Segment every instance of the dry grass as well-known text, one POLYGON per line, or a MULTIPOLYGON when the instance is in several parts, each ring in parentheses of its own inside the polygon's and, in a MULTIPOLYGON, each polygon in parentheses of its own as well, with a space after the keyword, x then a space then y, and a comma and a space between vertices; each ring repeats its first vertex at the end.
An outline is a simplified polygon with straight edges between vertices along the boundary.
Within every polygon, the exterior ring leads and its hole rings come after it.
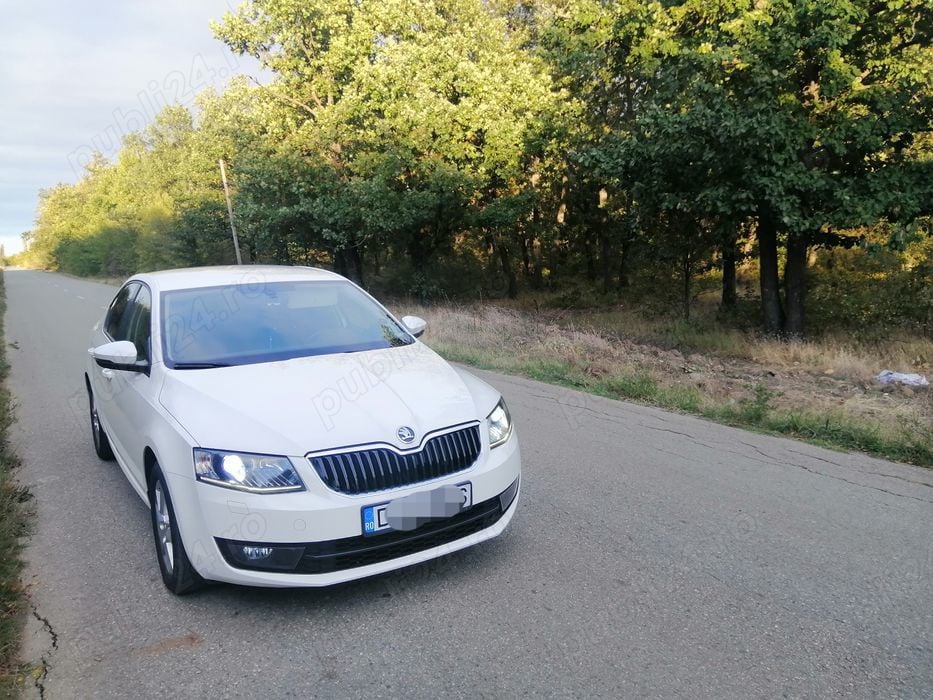
POLYGON ((871 382, 883 368, 898 371, 924 373, 930 370, 933 359, 933 341, 920 338, 895 338, 883 345, 829 337, 811 342, 784 343, 772 340, 756 339, 748 344, 748 358, 761 364, 780 368, 799 367, 805 372, 827 374, 858 381, 871 382))
POLYGON ((603 333, 678 349, 684 352, 698 352, 726 358, 743 359, 778 370, 794 368, 815 374, 828 374, 859 381, 871 381, 883 368, 906 372, 928 373, 933 367, 933 339, 904 335, 895 335, 882 342, 862 340, 853 335, 829 334, 814 340, 788 343, 764 337, 755 331, 744 331, 721 324, 711 311, 701 311, 696 319, 690 322, 666 319, 647 319, 637 312, 622 310, 569 316, 565 322, 603 333))
POLYGON ((8 443, 8 430, 13 421, 13 401, 4 383, 8 370, 3 345, 2 320, 5 309, 5 301, 2 272, 0 272, 0 697, 15 696, 20 685, 20 677, 17 657, 26 604, 26 592, 21 580, 22 561, 21 556, 22 539, 26 534, 26 514, 24 505, 29 497, 28 491, 17 483, 13 473, 19 463, 8 443))
POLYGON ((933 352, 933 343, 925 339, 899 338, 883 346, 833 338, 801 343, 782 343, 737 330, 695 321, 686 328, 638 317, 635 313, 533 313, 487 305, 461 306, 425 306, 410 303, 398 305, 403 312, 420 315, 428 321, 427 343, 449 359, 563 384, 614 397, 632 399, 747 426, 797 435, 838 447, 854 448, 918 463, 933 463, 933 391, 879 386, 874 378, 881 369, 928 372, 933 352))

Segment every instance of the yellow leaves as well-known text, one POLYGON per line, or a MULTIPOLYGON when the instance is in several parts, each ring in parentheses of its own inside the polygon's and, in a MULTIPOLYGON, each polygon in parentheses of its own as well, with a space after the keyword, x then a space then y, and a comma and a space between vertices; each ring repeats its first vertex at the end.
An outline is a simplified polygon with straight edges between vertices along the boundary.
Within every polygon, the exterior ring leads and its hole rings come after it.
POLYGON ((870 87, 864 84, 865 79, 870 75, 872 68, 869 67, 853 78, 850 85, 854 91, 860 91, 868 89, 870 87))
POLYGON ((812 81, 809 85, 804 88, 803 93, 805 98, 804 103, 806 105, 811 105, 819 102, 820 98, 820 86, 816 81, 812 81))

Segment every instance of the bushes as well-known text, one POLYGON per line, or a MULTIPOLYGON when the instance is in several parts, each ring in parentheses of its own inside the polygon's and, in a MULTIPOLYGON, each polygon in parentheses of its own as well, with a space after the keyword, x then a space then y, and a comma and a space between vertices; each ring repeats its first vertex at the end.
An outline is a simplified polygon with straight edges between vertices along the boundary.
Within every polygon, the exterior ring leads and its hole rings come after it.
POLYGON ((129 275, 136 271, 137 263, 136 245, 137 235, 132 229, 108 227, 89 237, 62 241, 55 249, 54 254, 60 270, 80 276, 116 277, 129 275))
POLYGON ((811 288, 808 309, 813 328, 857 329, 861 337, 877 340, 894 330, 905 330, 933 336, 933 239, 928 238, 911 244, 901 251, 878 247, 820 251, 811 270, 811 288))

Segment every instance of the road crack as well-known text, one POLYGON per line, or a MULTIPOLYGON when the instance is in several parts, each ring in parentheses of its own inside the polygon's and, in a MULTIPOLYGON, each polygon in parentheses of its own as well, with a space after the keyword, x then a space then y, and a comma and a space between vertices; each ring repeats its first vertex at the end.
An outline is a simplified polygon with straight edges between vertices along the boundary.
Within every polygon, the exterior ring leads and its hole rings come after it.
POLYGON ((875 471, 868 471, 849 466, 827 459, 788 448, 788 452, 799 455, 806 458, 815 460, 830 464, 845 469, 851 469, 863 474, 870 475, 899 480, 912 484, 933 488, 933 483, 908 478, 894 474, 875 471))
POLYGON ((638 427, 659 432, 663 432, 685 437, 691 442, 699 446, 709 449, 718 449, 713 446, 706 443, 702 442, 696 437, 690 434, 670 429, 651 426, 643 424, 638 424, 638 427))
POLYGON ((52 625, 47 618, 39 614, 36 604, 31 604, 32 615, 41 623, 51 639, 51 645, 47 650, 40 658, 41 667, 40 672, 34 679, 35 686, 39 693, 40 700, 45 700, 45 683, 51 668, 50 661, 51 656, 58 650, 58 635, 52 625))
MULTIPOLYGON (((824 472, 818 470, 795 462, 788 461, 775 463, 797 468, 813 474, 863 488, 873 490, 900 498, 908 499, 930 504, 933 504, 933 501, 915 496, 899 493, 883 488, 862 483, 824 472)), ((774 458, 766 454, 754 445, 745 442, 739 441, 739 443, 755 450, 760 454, 773 460, 774 458)), ((800 456, 809 456, 798 452, 794 452, 800 456)), ((828 460, 821 460, 834 464, 828 460)), ((858 473, 865 473, 856 469, 858 473)))

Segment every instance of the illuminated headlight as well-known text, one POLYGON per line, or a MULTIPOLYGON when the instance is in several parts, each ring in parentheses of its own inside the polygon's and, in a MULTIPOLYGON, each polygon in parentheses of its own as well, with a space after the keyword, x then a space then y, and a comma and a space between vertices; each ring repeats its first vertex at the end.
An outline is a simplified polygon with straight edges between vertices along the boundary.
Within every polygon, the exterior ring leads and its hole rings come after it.
POLYGON ((195 474, 199 481, 229 488, 256 493, 278 493, 303 490, 304 486, 289 459, 285 457, 216 451, 196 448, 194 452, 195 474))
POLYGON ((503 398, 499 402, 487 418, 487 423, 489 435, 490 447, 494 448, 506 442, 510 437, 512 430, 512 425, 509 413, 503 398))

